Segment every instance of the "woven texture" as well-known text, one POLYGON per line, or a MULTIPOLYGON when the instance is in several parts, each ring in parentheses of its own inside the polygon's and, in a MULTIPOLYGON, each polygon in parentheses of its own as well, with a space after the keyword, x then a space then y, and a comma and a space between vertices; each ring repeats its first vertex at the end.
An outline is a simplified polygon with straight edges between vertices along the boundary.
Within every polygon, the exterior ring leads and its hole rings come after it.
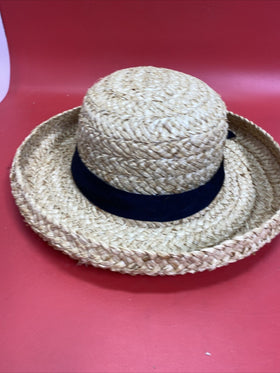
POLYGON ((85 97, 80 116, 77 138, 79 152, 83 161, 89 169, 102 179, 119 189, 142 194, 165 194, 178 193, 192 189, 204 184, 211 179, 219 167, 223 157, 223 150, 227 133, 226 108, 219 95, 203 82, 195 77, 167 69, 151 67, 137 67, 118 71, 102 79, 90 89, 85 97))
MULTIPOLYGON (((105 212, 91 204, 80 192, 73 181, 70 170, 71 161, 77 142, 81 140, 85 127, 90 131, 100 131, 100 144, 94 140, 94 136, 88 136, 92 142, 80 142, 80 149, 87 149, 86 160, 90 158, 91 151, 95 151, 95 143, 100 153, 103 141, 108 140, 108 152, 119 149, 118 156, 125 158, 125 145, 117 147, 118 141, 114 129, 110 135, 110 125, 102 130, 101 123, 95 125, 96 110, 88 119, 85 108, 95 104, 85 104, 88 100, 98 96, 93 90, 105 90, 105 86, 117 86, 117 74, 113 77, 102 80, 86 96, 83 106, 60 114, 41 124, 25 140, 16 153, 11 172, 11 184, 14 197, 24 218, 39 235, 51 245, 83 263, 131 274, 170 275, 209 270, 237 261, 255 252, 280 232, 280 150, 278 144, 264 131, 248 120, 232 113, 227 113, 225 126, 224 119, 216 123, 221 123, 221 142, 216 136, 214 142, 222 145, 225 168, 225 182, 219 194, 207 208, 187 218, 173 222, 161 223, 135 221, 115 216, 105 212), (233 139, 224 141, 224 133, 228 126, 237 136, 233 139)), ((135 137, 152 147, 154 142, 152 124, 142 125, 149 131, 137 134, 129 131, 133 145, 138 146, 135 137)), ((175 138, 179 134, 188 133, 178 125, 176 132, 162 130, 162 142, 167 144, 172 140, 175 144, 185 139, 175 138)), ((126 142, 126 126, 117 132, 126 142)), ((156 158, 154 150, 147 158, 152 164, 156 158)), ((149 167, 149 174, 140 176, 142 182, 152 174, 153 170, 149 167)), ((205 119, 205 128, 212 131, 211 123, 205 119)), ((171 158, 158 158, 164 166, 171 158)), ((119 170, 112 166, 113 175, 120 175, 119 170)), ((130 155, 138 160, 132 146, 130 155)), ((213 96, 219 106, 220 100, 219 95, 213 96)), ((183 84, 192 79, 187 76, 185 81, 182 76, 183 84)), ((127 127, 132 130, 137 128, 133 125, 127 127)), ((155 190, 144 190, 152 194, 155 190)), ((102 163, 98 170, 105 168, 102 163)), ((129 186, 136 188, 132 181, 129 186)), ((164 195, 168 188, 161 190, 164 195)), ((170 173, 178 171, 171 168, 170 173)), ((117 128, 123 126, 121 121, 117 128)), ((103 103, 107 100, 99 98, 103 103)), ((214 134, 216 126, 212 126, 214 134)), ((201 141, 199 148, 205 143, 201 141)), ((158 185, 162 185, 159 177, 158 185)), ((112 164, 109 158, 107 164, 112 164)))

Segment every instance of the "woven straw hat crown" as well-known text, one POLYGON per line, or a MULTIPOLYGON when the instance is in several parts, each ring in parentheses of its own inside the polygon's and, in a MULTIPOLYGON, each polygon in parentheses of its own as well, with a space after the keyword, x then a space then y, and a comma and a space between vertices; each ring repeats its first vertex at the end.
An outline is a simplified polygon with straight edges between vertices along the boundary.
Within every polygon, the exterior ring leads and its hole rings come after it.
POLYGON ((88 90, 81 109, 77 133, 77 145, 80 156, 87 168, 100 178, 117 188, 129 192, 145 194, 166 194, 179 193, 197 188, 211 179, 221 164, 228 128, 226 107, 220 96, 205 83, 192 76, 168 69, 152 67, 135 67, 118 71, 102 79, 88 90))

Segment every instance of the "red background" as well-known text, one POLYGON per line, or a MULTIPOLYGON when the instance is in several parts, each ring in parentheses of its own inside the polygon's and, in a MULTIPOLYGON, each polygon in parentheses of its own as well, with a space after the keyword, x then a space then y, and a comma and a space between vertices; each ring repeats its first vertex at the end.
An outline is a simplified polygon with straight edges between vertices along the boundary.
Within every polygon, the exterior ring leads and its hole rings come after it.
POLYGON ((1 299, 0 372, 254 372, 280 372, 279 341, 279 325, 280 237, 276 239, 255 255, 229 266, 210 272, 174 277, 133 277, 90 267, 78 266, 76 262, 49 247, 23 223, 10 193, 8 171, 15 151, 25 137, 37 124, 59 112, 80 105, 85 92, 97 79, 118 69, 138 65, 153 65, 176 69, 201 78, 221 94, 229 109, 254 121, 280 141, 279 123, 280 75, 280 29, 279 24, 280 2, 276 1, 4 1, 0 1, 0 8, 9 44, 11 60, 11 84, 9 93, 0 106, 1 130, 1 246, 0 277, 1 299))

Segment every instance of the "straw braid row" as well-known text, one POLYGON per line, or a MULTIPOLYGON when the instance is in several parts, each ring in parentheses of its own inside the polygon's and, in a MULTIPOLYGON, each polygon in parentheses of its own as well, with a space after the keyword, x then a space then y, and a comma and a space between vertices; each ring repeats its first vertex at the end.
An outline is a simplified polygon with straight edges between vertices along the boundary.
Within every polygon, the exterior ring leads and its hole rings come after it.
POLYGON ((85 145, 81 140, 87 140, 86 146, 93 144, 91 151, 95 150, 97 145, 101 143, 103 147, 103 153, 109 156, 113 154, 122 157, 131 157, 143 159, 150 159, 152 154, 154 160, 170 159, 179 158, 186 156, 199 156, 201 152, 205 153, 214 147, 219 145, 221 141, 223 141, 227 132, 227 127, 224 122, 225 118, 219 123, 217 123, 218 128, 213 129, 211 132, 193 135, 186 133, 184 138, 162 140, 156 142, 128 140, 124 138, 111 138, 104 135, 97 126, 95 121, 91 121, 85 116, 83 106, 80 111, 79 122, 79 131, 77 134, 78 143, 82 149, 85 145), (150 148, 152 145, 152 151, 150 148), (130 152, 132 149, 133 153, 130 152))
POLYGON ((185 139, 177 143, 173 142, 156 144, 143 144, 127 142, 123 140, 113 141, 88 134, 84 126, 78 136, 78 147, 80 155, 87 167, 99 177, 116 187, 127 191, 148 194, 178 193, 195 188, 207 182, 214 174, 217 170, 222 160, 224 143, 225 143, 226 131, 221 131, 219 142, 217 142, 217 138, 204 138, 200 144, 196 145, 191 141, 189 142, 185 139))

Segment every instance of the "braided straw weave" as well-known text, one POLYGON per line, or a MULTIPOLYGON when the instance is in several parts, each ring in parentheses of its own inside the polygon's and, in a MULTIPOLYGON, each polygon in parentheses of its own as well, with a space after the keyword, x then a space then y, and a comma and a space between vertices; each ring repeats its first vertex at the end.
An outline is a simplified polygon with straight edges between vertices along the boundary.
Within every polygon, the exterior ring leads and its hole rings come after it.
POLYGON ((38 126, 25 140, 16 153, 10 175, 13 195, 19 208, 27 223, 51 245, 83 263, 131 274, 166 275, 182 274, 214 269, 243 258, 255 252, 280 232, 280 148, 270 135, 248 120, 227 111, 225 105, 219 96, 203 82, 191 76, 171 70, 151 67, 137 67, 118 71, 101 80, 89 89, 82 106, 57 115, 38 126), (178 193, 195 188, 207 182, 215 173, 224 157, 225 181, 221 191, 208 207, 193 215, 180 220, 165 223, 138 221, 112 215, 94 206, 81 193, 73 181, 70 168, 76 144, 83 161, 89 169, 102 179, 120 189, 141 194, 161 194, 178 193), (226 141, 228 127, 237 137, 226 141))
POLYGON ((144 194, 165 194, 178 193, 195 188, 206 183, 218 169, 223 157, 223 150, 227 133, 226 108, 219 95, 197 78, 171 70, 148 67, 139 67, 117 71, 101 80, 88 91, 81 111, 77 139, 79 152, 84 162, 90 170, 102 179, 122 190, 144 194))

